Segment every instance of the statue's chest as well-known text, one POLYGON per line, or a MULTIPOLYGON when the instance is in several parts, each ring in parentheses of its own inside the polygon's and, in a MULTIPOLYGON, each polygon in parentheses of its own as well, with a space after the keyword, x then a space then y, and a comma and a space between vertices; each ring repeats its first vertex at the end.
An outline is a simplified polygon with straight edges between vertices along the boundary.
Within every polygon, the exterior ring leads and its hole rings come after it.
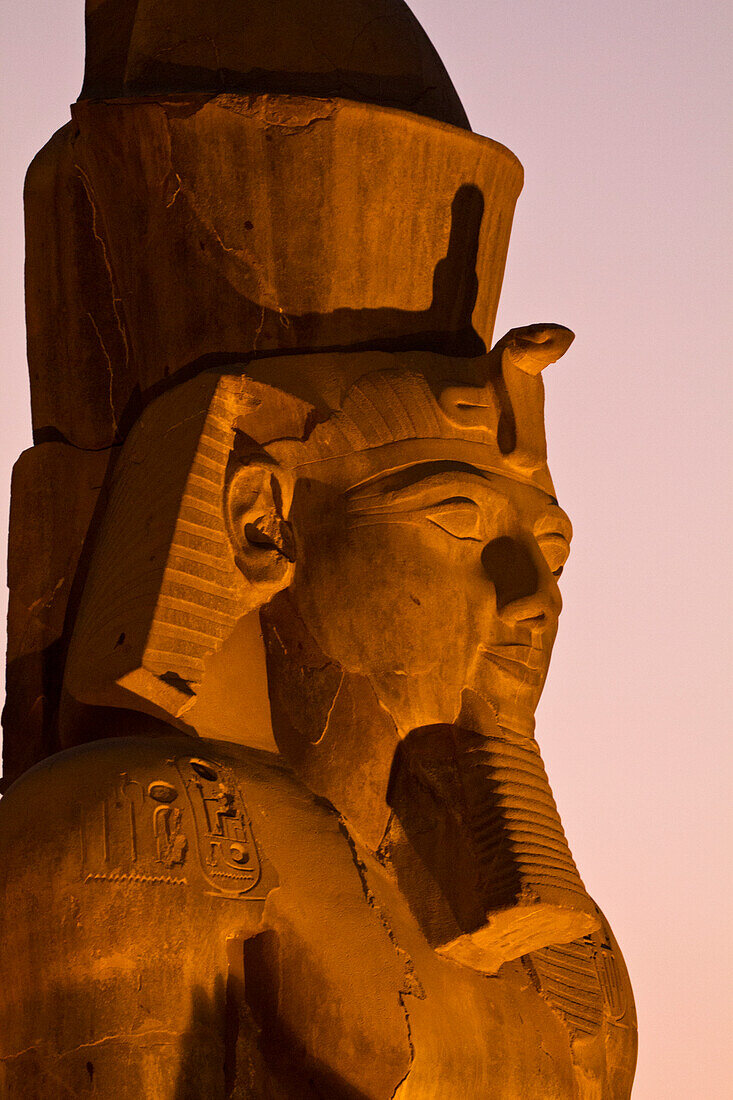
MULTIPOLYGON (((546 989, 553 968, 548 962, 543 973, 519 960, 505 965, 496 976, 486 976, 438 955, 426 942, 403 896, 378 863, 349 839, 334 814, 284 788, 269 788, 266 808, 258 798, 251 798, 253 832, 276 869, 279 885, 267 896, 260 933, 244 943, 244 987, 265 1059, 286 1083, 283 1096, 413 1100, 530 1100, 562 1100, 603 1094, 596 1089, 579 1092, 576 1032, 546 989)), ((592 1030, 601 1024, 599 993, 592 987, 592 1030)), ((587 986, 594 985, 592 976, 580 975, 587 986)), ((568 1010, 575 1011, 572 990, 568 1010)))
POLYGON ((517 1096, 541 1100, 568 1100, 577 1095, 568 1029, 537 992, 528 971, 519 963, 506 967, 501 977, 487 978, 438 957, 427 947, 424 953, 407 950, 394 930, 383 950, 376 950, 366 917, 363 936, 348 944, 340 940, 331 956, 342 971, 339 981, 322 948, 302 943, 300 951, 286 948, 280 959, 278 1013, 275 1048, 282 1050, 280 1036, 304 1055, 307 1065, 318 1067, 313 1079, 326 1096, 337 1098, 357 1096, 388 1100, 516 1100, 517 1096))
POLYGON ((568 1100, 577 1095, 568 1029, 536 989, 536 977, 520 962, 503 967, 500 976, 488 977, 439 957, 425 942, 402 899, 381 891, 362 866, 358 892, 352 890, 347 873, 336 888, 337 861, 331 859, 326 887, 298 900, 283 888, 270 904, 271 933, 245 949, 245 982, 256 974, 267 1001, 261 1034, 272 1059, 287 1046, 306 1077, 317 1085, 315 1095, 342 1098, 359 1096, 375 1100, 515 1100, 519 1096, 542 1100, 568 1100))

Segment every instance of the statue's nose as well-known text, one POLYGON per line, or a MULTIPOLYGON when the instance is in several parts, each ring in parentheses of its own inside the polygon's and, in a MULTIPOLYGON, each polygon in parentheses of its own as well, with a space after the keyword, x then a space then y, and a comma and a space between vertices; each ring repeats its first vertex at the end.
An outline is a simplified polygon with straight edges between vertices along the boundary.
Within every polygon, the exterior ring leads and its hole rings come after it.
POLYGON ((495 589, 497 610, 502 619, 514 622, 538 622, 543 620, 556 621, 562 606, 562 602, 556 581, 534 539, 525 542, 505 535, 487 544, 482 553, 482 559, 485 570, 495 589))

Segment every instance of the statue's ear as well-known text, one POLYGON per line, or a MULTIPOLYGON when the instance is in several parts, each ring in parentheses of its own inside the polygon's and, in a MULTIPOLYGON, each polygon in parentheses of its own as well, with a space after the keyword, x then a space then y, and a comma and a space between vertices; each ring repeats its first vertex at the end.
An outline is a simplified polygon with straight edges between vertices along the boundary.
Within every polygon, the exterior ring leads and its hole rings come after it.
POLYGON ((185 724, 212 655, 216 655, 244 617, 260 608, 290 582, 293 569, 293 541, 287 518, 291 497, 289 478, 266 453, 254 434, 268 414, 267 430, 298 437, 303 431, 296 418, 279 423, 272 411, 283 405, 281 396, 240 376, 205 372, 151 401, 131 431, 118 458, 109 490, 109 502, 94 547, 66 661, 65 689, 75 701, 91 706, 126 707, 185 724), (245 416, 255 424, 250 435, 240 425, 245 416))
POLYGON ((257 589, 257 603, 261 605, 289 585, 294 570, 295 542, 287 515, 292 497, 292 484, 289 476, 266 459, 256 459, 243 462, 236 461, 228 477, 225 492, 225 518, 237 566, 247 581, 257 589))

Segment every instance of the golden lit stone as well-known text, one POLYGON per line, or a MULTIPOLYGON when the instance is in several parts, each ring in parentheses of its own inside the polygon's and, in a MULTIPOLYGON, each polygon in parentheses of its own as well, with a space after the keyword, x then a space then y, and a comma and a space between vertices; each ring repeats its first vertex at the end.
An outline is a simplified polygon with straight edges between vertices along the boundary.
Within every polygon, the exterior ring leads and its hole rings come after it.
POLYGON ((18 460, 12 490, 6 773, 13 782, 0 805, 3 889, 0 977, 0 1081, 8 1098, 192 1098, 434 1100, 622 1100, 630 1096, 637 1044, 633 998, 619 947, 576 869, 533 731, 562 606, 558 584, 573 534, 546 465, 543 371, 567 351, 574 335, 560 324, 528 325, 490 344, 522 167, 506 148, 471 133, 444 68, 404 4, 368 2, 253 5, 88 0, 88 57, 83 99, 31 167, 27 183, 28 321, 35 446, 18 460), (327 52, 350 46, 350 68, 332 65, 327 52))

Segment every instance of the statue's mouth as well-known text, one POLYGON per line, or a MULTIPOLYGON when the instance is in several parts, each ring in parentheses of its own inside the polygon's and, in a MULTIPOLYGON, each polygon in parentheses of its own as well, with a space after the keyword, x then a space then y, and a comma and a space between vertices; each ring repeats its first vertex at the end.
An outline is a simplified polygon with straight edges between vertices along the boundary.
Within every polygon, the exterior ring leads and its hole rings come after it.
POLYGON ((543 678, 546 661, 545 653, 542 649, 526 645, 516 644, 501 644, 495 643, 491 645, 482 645, 479 650, 484 657, 503 671, 529 684, 540 684, 543 678))

